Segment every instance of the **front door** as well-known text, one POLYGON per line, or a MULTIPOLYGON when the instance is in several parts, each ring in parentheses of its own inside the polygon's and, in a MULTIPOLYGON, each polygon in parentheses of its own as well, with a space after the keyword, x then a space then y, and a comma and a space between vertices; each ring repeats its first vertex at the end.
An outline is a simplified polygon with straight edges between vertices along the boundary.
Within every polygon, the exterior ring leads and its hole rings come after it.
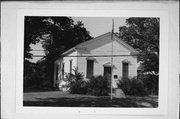
POLYGON ((109 83, 108 87, 110 88, 111 80, 111 75, 112 71, 111 73, 111 67, 104 67, 104 76, 106 76, 108 80, 108 85, 109 83))
POLYGON ((108 79, 111 79, 111 67, 104 67, 104 76, 108 77, 108 79))

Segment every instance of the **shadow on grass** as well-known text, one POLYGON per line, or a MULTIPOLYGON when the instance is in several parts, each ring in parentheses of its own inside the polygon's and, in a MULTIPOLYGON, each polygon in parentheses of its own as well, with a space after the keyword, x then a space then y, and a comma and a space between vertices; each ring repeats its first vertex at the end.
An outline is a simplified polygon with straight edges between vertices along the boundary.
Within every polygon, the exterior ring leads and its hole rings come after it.
POLYGON ((111 101, 109 97, 72 97, 74 98, 68 97, 61 97, 59 98, 36 98, 36 101, 24 101, 23 104, 25 106, 43 106, 60 107, 139 107, 144 108, 146 107, 155 108, 158 106, 158 102, 154 101, 153 99, 147 98, 137 98, 133 97, 121 98, 114 98, 111 101), (145 103, 146 105, 143 104, 145 103))
POLYGON ((43 89, 32 89, 34 88, 30 89, 23 90, 24 93, 28 93, 37 92, 48 92, 53 91, 53 90, 49 88, 43 89))

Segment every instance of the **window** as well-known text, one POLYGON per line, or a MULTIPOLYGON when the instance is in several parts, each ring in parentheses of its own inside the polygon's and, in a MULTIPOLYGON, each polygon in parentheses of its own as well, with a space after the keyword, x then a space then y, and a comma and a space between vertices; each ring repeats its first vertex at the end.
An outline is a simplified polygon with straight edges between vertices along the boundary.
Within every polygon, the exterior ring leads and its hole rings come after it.
POLYGON ((112 74, 111 67, 104 66, 104 76, 106 76, 110 78, 111 78, 111 72, 112 74))
POLYGON ((114 75, 114 79, 118 79, 118 75, 114 75))
POLYGON ((128 64, 129 63, 123 63, 123 68, 122 66, 123 70, 122 68, 123 73, 122 71, 122 77, 127 78, 128 78, 128 73, 129 73, 128 69, 129 71, 128 64))
POLYGON ((59 69, 57 64, 56 67, 56 80, 58 80, 58 69, 59 69))
POLYGON ((72 60, 70 60, 70 72, 68 73, 72 74, 72 60))
POLYGON ((62 77, 64 80, 64 71, 65 63, 63 63, 62 66, 62 77))
POLYGON ((87 60, 87 64, 86 77, 89 78, 93 76, 94 62, 93 60, 87 60))

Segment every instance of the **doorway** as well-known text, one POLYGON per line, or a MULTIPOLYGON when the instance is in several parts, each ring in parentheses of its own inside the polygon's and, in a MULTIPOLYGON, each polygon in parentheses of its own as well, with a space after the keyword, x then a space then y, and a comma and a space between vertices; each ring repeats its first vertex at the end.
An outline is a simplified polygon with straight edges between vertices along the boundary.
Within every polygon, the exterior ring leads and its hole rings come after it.
POLYGON ((111 72, 112 74, 111 69, 112 71, 111 67, 107 66, 104 66, 104 76, 107 78, 108 82, 108 86, 110 89, 111 85, 111 72))
POLYGON ((111 67, 104 67, 104 76, 108 76, 109 77, 110 76, 111 78, 111 67))

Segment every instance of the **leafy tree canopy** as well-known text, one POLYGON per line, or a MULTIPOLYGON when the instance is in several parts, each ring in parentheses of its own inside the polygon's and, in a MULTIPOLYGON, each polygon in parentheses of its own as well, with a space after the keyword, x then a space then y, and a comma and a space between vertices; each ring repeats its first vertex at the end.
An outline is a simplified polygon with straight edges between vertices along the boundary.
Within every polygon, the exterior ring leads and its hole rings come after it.
POLYGON ((72 18, 70 17, 38 17, 26 16, 25 19, 25 58, 32 58, 32 54, 29 52, 33 49, 30 48, 30 44, 35 44, 42 40, 42 45, 45 50, 46 57, 47 56, 52 56, 54 57, 68 49, 74 46, 79 43, 83 42, 92 38, 89 34, 89 33, 86 29, 81 21, 79 21, 75 24, 72 18))
POLYGON ((119 27, 119 37, 125 41, 127 43, 133 47, 138 51, 140 52, 139 57, 138 55, 138 60, 141 64, 143 67, 143 72, 147 72, 152 74, 154 75, 158 75, 159 65, 159 18, 128 18, 126 21, 126 26, 119 27))
MULTIPOLYGON (((37 82, 37 85, 41 84, 43 85, 42 87, 46 86, 47 87, 52 87, 54 64, 54 59, 59 55, 65 51, 80 43, 88 40, 92 38, 89 34, 89 33, 86 29, 81 21, 76 22, 75 24, 73 20, 71 17, 41 17, 31 16, 27 16, 26 15, 25 20, 24 49, 24 63, 25 65, 24 80, 28 79, 32 79, 34 82, 34 86, 38 78, 41 83, 37 82), (30 46, 31 44, 35 44, 39 42, 41 42, 45 52, 45 57, 44 57, 35 64, 28 62, 27 60, 32 58, 33 57, 31 53, 29 52, 32 50, 30 46), (32 69, 34 71, 28 71, 32 69), (29 72, 34 72, 30 74, 29 72)), ((28 81, 26 81, 27 83, 28 85, 28 81)))

